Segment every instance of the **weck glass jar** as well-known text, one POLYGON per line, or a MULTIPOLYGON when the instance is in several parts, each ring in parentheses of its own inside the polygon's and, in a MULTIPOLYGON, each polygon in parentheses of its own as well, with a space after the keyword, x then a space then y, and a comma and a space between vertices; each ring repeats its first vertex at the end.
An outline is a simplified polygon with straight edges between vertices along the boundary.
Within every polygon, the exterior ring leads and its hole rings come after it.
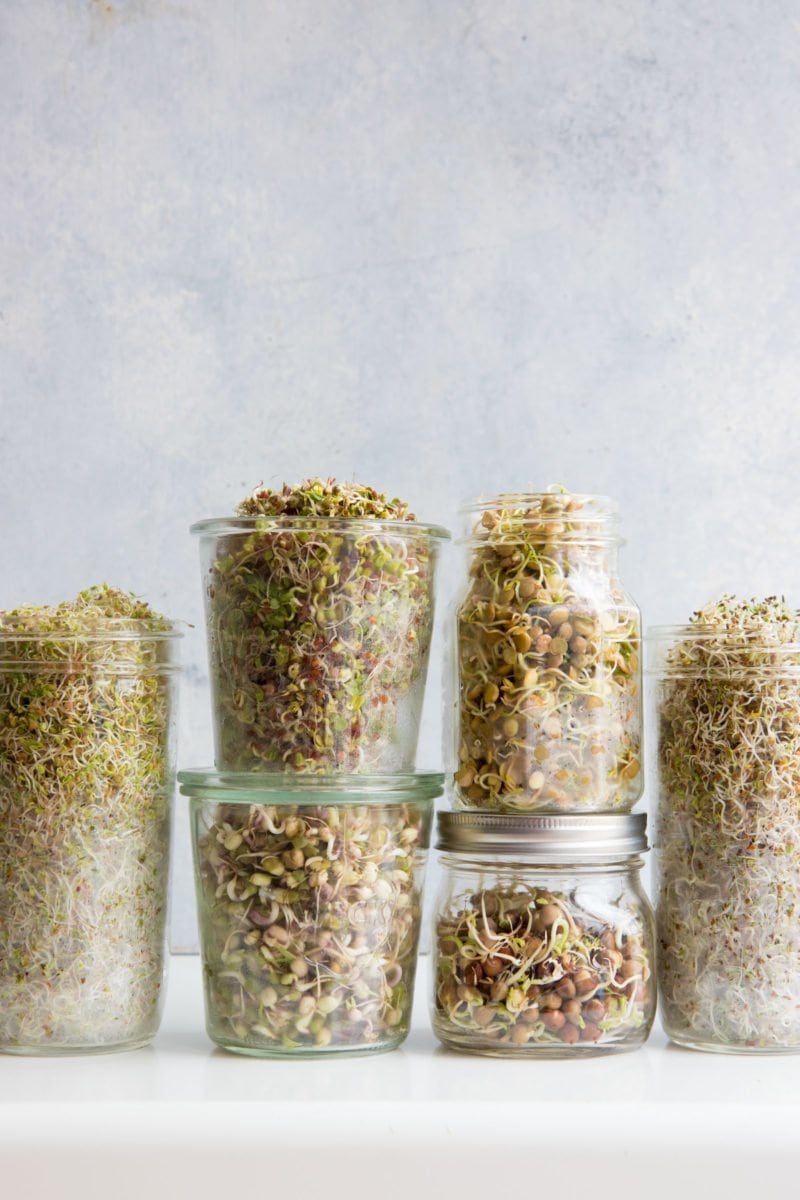
POLYGON ((499 1057, 558 1058, 631 1050, 645 1043, 656 1011, 653 914, 640 882, 641 855, 646 849, 646 815, 604 814, 552 816, 512 816, 445 811, 438 816, 441 879, 433 936, 434 979, 432 1025, 439 1040, 453 1050, 499 1057))
POLYGON ((22 1054, 76 1054, 128 1049, 146 1044, 157 1031, 162 1009, 174 767, 178 629, 141 602, 104 586, 83 592, 76 601, 49 608, 28 608, 0 614, 0 1051, 22 1054))
POLYGON ((200 541, 212 694, 216 764, 220 770, 368 773, 408 772, 414 768, 434 616, 436 570, 440 544, 450 536, 445 529, 408 520, 337 517, 246 516, 202 521, 191 528, 200 541))
POLYGON ((618 537, 614 504, 603 497, 554 492, 507 494, 469 505, 469 584, 457 613, 457 772, 454 778, 457 807, 512 813, 630 810, 642 794, 641 746, 642 713, 639 611, 617 576, 618 537))
POLYGON ((800 625, 800 615, 776 599, 739 603, 729 597, 698 612, 689 625, 650 630, 650 666, 657 686, 659 803, 655 845, 658 882, 659 985, 664 1029, 673 1041, 693 1049, 747 1053, 800 1052, 800 625))
POLYGON ((267 1057, 292 1057, 391 1050, 406 1038, 411 1018, 424 875, 433 801, 443 790, 443 776, 431 773, 376 777, 221 773, 193 770, 179 773, 183 793, 190 797, 208 1036, 226 1050, 267 1057))

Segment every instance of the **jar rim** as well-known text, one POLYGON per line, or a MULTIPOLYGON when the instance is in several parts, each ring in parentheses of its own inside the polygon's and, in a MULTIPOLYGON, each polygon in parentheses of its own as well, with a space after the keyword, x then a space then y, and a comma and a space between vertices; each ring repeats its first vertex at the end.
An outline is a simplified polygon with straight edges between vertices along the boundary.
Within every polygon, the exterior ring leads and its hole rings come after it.
POLYGON ((443 773, 425 771, 390 774, 255 772, 224 771, 214 767, 181 769, 177 775, 181 793, 191 799, 209 799, 217 802, 274 805, 313 805, 411 803, 428 806, 445 790, 443 773))
POLYGON ((322 531, 352 534, 369 534, 384 533, 388 535, 422 539, 450 540, 451 534, 445 527, 421 522, 366 517, 259 515, 255 516, 233 516, 203 519, 189 526, 192 536, 204 537, 261 532, 275 532, 310 533, 322 531))
POLYGON ((566 492, 545 490, 541 491, 520 491, 500 492, 488 497, 483 496, 470 498, 463 502, 459 511, 463 513, 479 513, 509 508, 533 508, 536 504, 562 496, 568 496, 570 501, 578 501, 581 507, 569 510, 536 513, 536 520, 557 522, 566 519, 571 523, 585 523, 618 518, 620 506, 611 498, 602 494, 566 492))
POLYGON ((443 811, 437 815, 437 848, 442 851, 524 856, 528 861, 545 864, 614 861, 637 858, 648 849, 646 833, 647 813, 538 814, 534 815, 504 814, 469 811, 443 811))
POLYGON ((57 642, 157 641, 177 639, 184 637, 183 627, 188 627, 187 623, 179 620, 115 618, 96 618, 86 622, 81 628, 56 627, 47 631, 26 628, 9 621, 6 615, 0 622, 0 646, 28 642, 57 642))

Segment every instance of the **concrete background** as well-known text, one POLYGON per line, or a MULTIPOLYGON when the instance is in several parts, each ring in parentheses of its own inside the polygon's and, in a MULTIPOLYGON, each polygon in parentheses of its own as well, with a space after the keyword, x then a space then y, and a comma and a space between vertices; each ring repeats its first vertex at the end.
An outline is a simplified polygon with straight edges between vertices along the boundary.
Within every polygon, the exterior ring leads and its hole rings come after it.
MULTIPOLYGON (((576 490, 609 492, 621 502, 629 544, 622 569, 649 622, 679 619, 724 588, 800 596, 797 544, 797 399, 800 376, 800 11, 794 0, 602 0, 107 0, 0 0, 0 605, 57 600, 101 579, 139 591, 162 610, 198 626, 187 639, 181 763, 208 763, 211 751, 197 553, 186 529, 198 517, 225 514, 251 486, 318 473, 355 477, 408 497, 421 517, 454 525, 459 501, 472 494, 565 482, 576 490)), ((179 823, 173 932, 176 946, 195 939, 187 834, 179 823)), ((437 762, 439 695, 433 686, 423 757, 437 762)))

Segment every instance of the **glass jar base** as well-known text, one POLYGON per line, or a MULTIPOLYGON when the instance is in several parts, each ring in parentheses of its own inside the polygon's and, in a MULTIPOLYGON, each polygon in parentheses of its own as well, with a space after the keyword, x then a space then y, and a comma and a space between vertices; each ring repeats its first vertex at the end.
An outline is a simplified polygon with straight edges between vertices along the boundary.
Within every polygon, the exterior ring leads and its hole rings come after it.
POLYGON ((155 1036, 155 1032, 144 1037, 118 1043, 99 1045, 0 1045, 0 1055, 27 1057, 74 1057, 93 1056, 117 1053, 140 1049, 150 1044, 155 1036))
POLYGON ((320 1059, 332 1057, 358 1057, 386 1053, 397 1049, 405 1040, 406 1035, 393 1041, 376 1044, 349 1046, 307 1047, 291 1048, 247 1046, 237 1042, 228 1041, 222 1038, 208 1034, 217 1047, 224 1051, 245 1057, 273 1059, 320 1059))
POLYGON ((759 1046, 742 1043, 729 1043, 703 1040, 665 1030, 670 1041, 679 1048, 697 1052, 717 1054, 751 1056, 788 1055, 800 1054, 800 1044, 759 1046))
POLYGON ((513 1045, 484 1043, 478 1044, 471 1040, 460 1041, 434 1032, 446 1050, 461 1054, 483 1057, 516 1059, 520 1060, 567 1059, 580 1059, 629 1052, 640 1048, 646 1039, 602 1044, 585 1042, 572 1045, 540 1044, 521 1047, 513 1045))

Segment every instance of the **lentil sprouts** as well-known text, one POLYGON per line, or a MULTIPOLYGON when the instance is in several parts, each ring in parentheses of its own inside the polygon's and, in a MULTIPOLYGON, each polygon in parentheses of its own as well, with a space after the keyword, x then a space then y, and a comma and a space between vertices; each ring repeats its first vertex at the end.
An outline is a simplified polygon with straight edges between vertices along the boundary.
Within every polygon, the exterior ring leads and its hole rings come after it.
POLYGON ((238 803, 216 805, 193 801, 209 1035, 228 1049, 273 1055, 391 1048, 406 1037, 410 1020, 420 916, 420 890, 429 830, 429 808, 409 804, 253 805, 238 803))
POLYGON ((605 810, 632 807, 641 793, 641 746, 640 624, 638 611, 617 580, 613 554, 618 540, 606 529, 612 512, 602 499, 554 491, 502 497, 484 505, 473 532, 469 590, 457 614, 460 711, 459 766, 455 779, 457 798, 462 807, 510 812, 605 810))
POLYGON ((0 614, 0 1048, 37 1052, 133 1045, 149 1040, 157 1028, 162 980, 168 871, 171 783, 171 673, 168 645, 173 626, 139 599, 103 585, 83 592, 73 601, 49 607, 25 607, 0 614))
POLYGON ((432 629, 435 549, 432 539, 444 533, 417 525, 406 504, 361 485, 310 478, 296 487, 258 490, 240 504, 238 515, 214 541, 205 585, 218 764, 230 770, 268 770, 381 772, 412 768, 432 629))
POLYGON ((660 874, 658 913, 661 989, 665 1027, 674 1039, 699 1046, 759 1050, 800 1048, 800 615, 775 597, 742 603, 729 596, 696 612, 688 626, 671 631, 659 674, 659 728, 660 804, 658 838, 660 874))
POLYGON ((443 1041, 458 1048, 499 1054, 529 1049, 531 1053, 563 1052, 565 1046, 579 1051, 597 1046, 632 1045, 645 1040, 652 1020, 653 1001, 648 933, 634 914, 616 911, 614 922, 592 913, 578 886, 568 893, 538 887, 500 886, 463 897, 460 908, 444 912, 437 923, 434 1029, 443 1041))

